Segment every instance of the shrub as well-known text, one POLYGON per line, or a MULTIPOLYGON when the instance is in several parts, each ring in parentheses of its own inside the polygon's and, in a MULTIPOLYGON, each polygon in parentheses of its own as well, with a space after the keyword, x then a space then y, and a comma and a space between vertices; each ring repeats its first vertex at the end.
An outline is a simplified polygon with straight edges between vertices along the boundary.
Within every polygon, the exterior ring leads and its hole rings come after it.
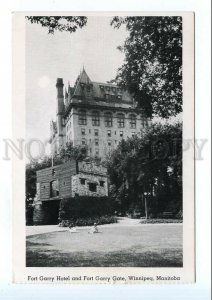
POLYGON ((142 224, 153 224, 168 223, 182 223, 182 220, 178 219, 161 219, 157 218, 159 219, 144 219, 139 222, 142 224))
POLYGON ((102 221, 100 222, 103 222, 105 216, 109 216, 113 215, 114 211, 114 209, 113 200, 107 197, 94 197, 84 196, 80 196, 78 197, 70 198, 66 198, 62 199, 60 203, 59 216, 59 220, 62 221, 67 220, 71 220, 76 223, 76 220, 85 219, 87 220, 87 223, 92 223, 91 226, 93 223, 88 218, 92 219, 102 217, 102 221))
POLYGON ((74 219, 72 218, 68 220, 62 220, 60 224, 58 225, 61 227, 67 227, 71 224, 73 224, 75 226, 91 226, 95 223, 98 225, 109 224, 113 223, 117 223, 117 218, 113 216, 103 216, 99 217, 94 217, 80 218, 74 219))

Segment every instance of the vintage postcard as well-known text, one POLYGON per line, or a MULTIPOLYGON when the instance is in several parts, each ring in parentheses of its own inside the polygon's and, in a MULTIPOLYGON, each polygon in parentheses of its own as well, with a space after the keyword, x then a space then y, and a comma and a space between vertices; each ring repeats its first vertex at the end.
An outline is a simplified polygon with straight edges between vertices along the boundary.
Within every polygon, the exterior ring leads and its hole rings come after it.
POLYGON ((7 140, 8 155, 13 154, 13 281, 17 283, 84 284, 132 284, 195 283, 194 150, 194 14, 190 12, 116 12, 112 13, 72 12, 18 12, 13 14, 13 140, 7 140))

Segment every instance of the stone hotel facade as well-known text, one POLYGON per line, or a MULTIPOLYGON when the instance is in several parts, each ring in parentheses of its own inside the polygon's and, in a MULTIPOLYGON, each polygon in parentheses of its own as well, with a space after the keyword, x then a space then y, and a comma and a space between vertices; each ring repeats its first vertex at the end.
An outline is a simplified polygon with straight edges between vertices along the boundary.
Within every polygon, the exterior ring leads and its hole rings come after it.
POLYGON ((57 93, 57 114, 56 121, 51 121, 51 135, 50 142, 53 153, 57 153, 60 147, 66 145, 64 144, 71 141, 74 145, 82 145, 87 147, 89 156, 95 156, 104 157, 117 146, 121 139, 125 139, 141 132, 150 122, 145 116, 142 109, 138 108, 135 103, 132 96, 126 91, 121 89, 114 84, 94 82, 90 80, 84 68, 75 82, 74 88, 68 84, 68 88, 64 90, 63 78, 58 78, 56 83, 57 93))

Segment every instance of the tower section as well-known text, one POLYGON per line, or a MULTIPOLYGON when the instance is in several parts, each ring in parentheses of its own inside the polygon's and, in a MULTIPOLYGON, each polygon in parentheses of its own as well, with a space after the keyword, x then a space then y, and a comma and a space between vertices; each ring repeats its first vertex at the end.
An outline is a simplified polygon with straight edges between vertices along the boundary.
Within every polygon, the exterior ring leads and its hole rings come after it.
POLYGON ((63 86, 64 88, 63 79, 61 78, 57 78, 56 86, 57 90, 57 120, 58 138, 58 146, 60 147, 64 145, 65 130, 64 117, 65 108, 64 101, 63 86))

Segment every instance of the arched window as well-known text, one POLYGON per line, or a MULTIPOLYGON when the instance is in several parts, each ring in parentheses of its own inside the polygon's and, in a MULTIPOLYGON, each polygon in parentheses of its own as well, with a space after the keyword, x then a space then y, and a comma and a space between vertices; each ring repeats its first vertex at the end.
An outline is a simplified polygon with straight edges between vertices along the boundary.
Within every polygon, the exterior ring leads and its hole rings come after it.
POLYGON ((104 115, 105 126, 108 127, 112 127, 112 113, 110 112, 106 112, 104 115))
POLYGON ((79 120, 79 125, 86 125, 87 124, 86 111, 84 110, 80 110, 79 113, 78 118, 79 116, 78 122, 79 120))
POLYGON ((100 113, 97 111, 93 111, 92 114, 92 125, 95 126, 100 126, 100 113))
POLYGON ((130 127, 132 128, 136 128, 136 116, 134 114, 130 114, 129 117, 130 127))
POLYGON ((117 113, 117 118, 118 126, 119 128, 123 128, 125 125, 125 118, 124 114, 120 113, 118 115, 117 113))
POLYGON ((54 180, 50 182, 50 197, 53 197, 51 198, 59 196, 59 185, 58 180, 54 180))

